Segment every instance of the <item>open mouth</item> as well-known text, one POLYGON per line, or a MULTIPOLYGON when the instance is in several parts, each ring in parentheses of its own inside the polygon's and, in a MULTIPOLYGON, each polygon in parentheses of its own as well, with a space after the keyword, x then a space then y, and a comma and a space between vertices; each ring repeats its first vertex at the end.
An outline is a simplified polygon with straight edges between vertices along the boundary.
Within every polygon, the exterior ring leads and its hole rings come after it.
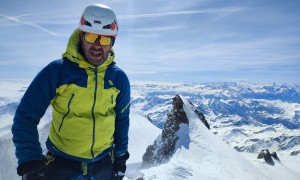
POLYGON ((103 54, 104 53, 100 50, 91 50, 90 53, 91 56, 97 58, 102 56, 103 54))
POLYGON ((102 56, 102 52, 100 51, 91 51, 91 53, 90 54, 95 57, 99 57, 102 56))

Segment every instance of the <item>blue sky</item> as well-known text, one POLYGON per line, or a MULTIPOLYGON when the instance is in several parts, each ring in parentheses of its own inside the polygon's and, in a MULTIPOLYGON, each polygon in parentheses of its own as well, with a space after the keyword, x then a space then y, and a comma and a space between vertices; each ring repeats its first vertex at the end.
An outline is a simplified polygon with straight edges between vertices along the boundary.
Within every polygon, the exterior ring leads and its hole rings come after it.
POLYGON ((6 79, 23 78, 30 79, 47 64, 53 60, 61 58, 61 54, 65 51, 69 36, 78 25, 79 19, 86 5, 96 3, 102 3, 108 5, 114 9, 118 17, 120 29, 115 46, 117 64, 126 72, 131 80, 185 81, 201 82, 214 81, 245 81, 261 83, 277 83, 300 84, 300 1, 296 0, 197 0, 190 1, 172 0, 120 0, 98 1, 87 0, 83 1, 77 0, 60 1, 32 0, 21 1, 13 0, 1 0, 0 5, 0 79, 6 79))

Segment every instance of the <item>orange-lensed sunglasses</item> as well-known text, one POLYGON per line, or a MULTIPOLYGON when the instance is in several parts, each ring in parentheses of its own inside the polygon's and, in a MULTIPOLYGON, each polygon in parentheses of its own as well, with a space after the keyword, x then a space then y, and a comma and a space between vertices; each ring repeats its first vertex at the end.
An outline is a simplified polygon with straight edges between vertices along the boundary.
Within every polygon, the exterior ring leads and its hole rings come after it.
POLYGON ((100 45, 104 46, 108 46, 112 44, 112 38, 110 37, 99 35, 90 33, 86 33, 85 31, 84 36, 84 38, 86 42, 93 43, 95 43, 96 40, 99 40, 100 45))

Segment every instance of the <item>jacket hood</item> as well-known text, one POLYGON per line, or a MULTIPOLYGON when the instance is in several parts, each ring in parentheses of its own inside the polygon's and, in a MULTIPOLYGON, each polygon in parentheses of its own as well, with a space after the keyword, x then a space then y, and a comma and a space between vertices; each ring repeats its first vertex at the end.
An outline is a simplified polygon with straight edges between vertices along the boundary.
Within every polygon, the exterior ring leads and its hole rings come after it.
MULTIPOLYGON (((66 58, 73 62, 78 63, 79 65, 79 67, 84 68, 94 67, 94 65, 90 64, 81 53, 78 52, 78 46, 80 42, 80 33, 79 29, 75 29, 71 35, 69 39, 69 40, 65 53, 62 54, 62 58, 66 58)), ((105 67, 112 63, 114 60, 115 55, 113 49, 111 49, 111 51, 110 56, 106 59, 104 63, 97 67, 105 67)))

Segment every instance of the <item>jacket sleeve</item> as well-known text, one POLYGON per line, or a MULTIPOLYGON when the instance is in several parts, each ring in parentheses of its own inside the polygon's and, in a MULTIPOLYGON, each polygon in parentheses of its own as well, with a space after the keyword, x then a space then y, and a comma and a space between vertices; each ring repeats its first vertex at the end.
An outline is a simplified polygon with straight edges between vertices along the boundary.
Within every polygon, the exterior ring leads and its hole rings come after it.
POLYGON ((119 78, 120 90, 120 92, 117 97, 116 102, 117 103, 115 108, 116 116, 115 127, 114 138, 114 142, 115 148, 114 146, 115 154, 116 156, 120 156, 128 151, 128 142, 129 122, 130 101, 130 85, 129 81, 127 77, 124 72, 122 78, 119 78))
POLYGON ((55 97, 56 91, 56 82, 54 76, 57 76, 55 70, 54 64, 50 63, 49 65, 44 68, 41 72, 39 72, 29 86, 22 99, 16 111, 13 121, 12 129, 13 139, 16 149, 16 155, 19 164, 33 160, 43 159, 42 150, 39 140, 37 126, 40 120, 45 113, 51 101, 55 97))

